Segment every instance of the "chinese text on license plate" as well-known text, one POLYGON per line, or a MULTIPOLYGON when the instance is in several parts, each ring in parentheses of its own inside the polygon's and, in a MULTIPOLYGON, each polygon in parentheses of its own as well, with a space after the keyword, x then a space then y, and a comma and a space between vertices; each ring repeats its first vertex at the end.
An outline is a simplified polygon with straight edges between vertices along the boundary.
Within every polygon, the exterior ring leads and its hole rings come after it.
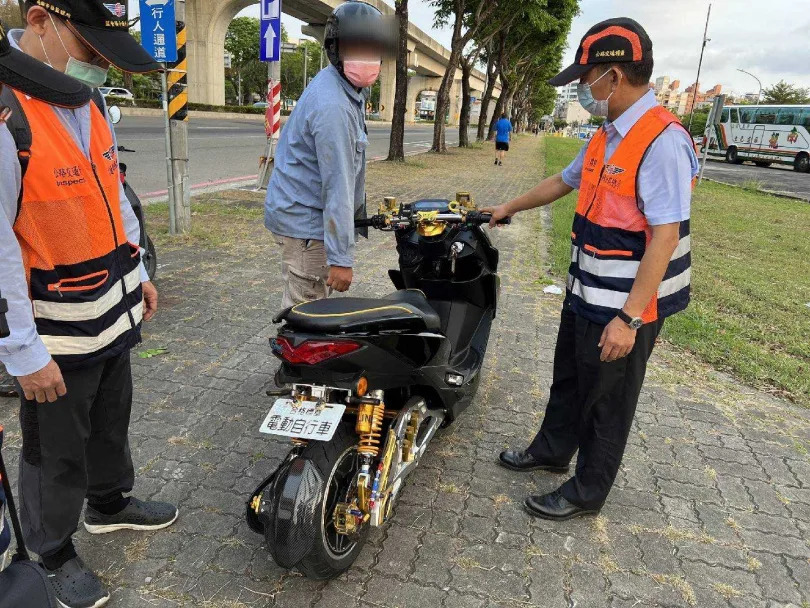
POLYGON ((305 401, 299 403, 290 399, 278 399, 271 409, 260 428, 262 433, 322 441, 329 441, 334 434, 342 418, 346 406, 341 404, 326 404, 321 407, 315 402, 305 401))

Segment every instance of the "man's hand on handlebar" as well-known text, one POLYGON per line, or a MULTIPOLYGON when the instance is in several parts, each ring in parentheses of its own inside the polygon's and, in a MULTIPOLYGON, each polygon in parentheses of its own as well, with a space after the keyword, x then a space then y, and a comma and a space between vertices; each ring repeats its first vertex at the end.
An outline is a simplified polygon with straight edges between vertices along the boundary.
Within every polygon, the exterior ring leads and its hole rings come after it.
POLYGON ((480 211, 483 213, 490 213, 492 216, 488 227, 493 228, 500 224, 502 225, 508 223, 503 221, 510 218, 511 218, 513 214, 509 213, 506 204, 502 204, 497 206, 484 208, 480 211))
POLYGON ((327 282, 327 286, 338 292, 347 292, 353 280, 353 272, 352 268, 348 267, 330 266, 327 282))

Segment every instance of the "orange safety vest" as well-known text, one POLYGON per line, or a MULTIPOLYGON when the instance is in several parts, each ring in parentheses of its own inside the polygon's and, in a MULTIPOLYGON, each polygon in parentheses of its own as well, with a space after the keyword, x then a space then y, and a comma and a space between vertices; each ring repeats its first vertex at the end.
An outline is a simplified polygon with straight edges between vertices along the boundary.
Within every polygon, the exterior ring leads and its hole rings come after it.
POLYGON ((138 246, 127 241, 120 209, 120 182, 116 147, 106 120, 95 104, 90 103, 91 121, 90 159, 80 148, 50 105, 14 91, 31 128, 32 140, 29 164, 22 183, 22 197, 14 228, 20 246, 38 333, 51 355, 64 370, 83 367, 125 351, 139 342, 143 309, 138 246))
MULTIPOLYGON (((624 305, 635 280, 636 273, 653 233, 639 205, 637 187, 639 171, 649 147, 672 124, 680 124, 675 116, 661 106, 656 106, 645 113, 622 140, 609 160, 605 162, 607 138, 604 128, 599 129, 590 141, 583 162, 582 179, 572 231, 572 260, 569 271, 567 295, 574 312, 598 324, 608 324, 624 305)), ((686 308, 690 300, 691 248, 689 221, 685 219, 680 226, 680 242, 669 263, 664 279, 642 315, 643 322, 648 323, 675 313, 686 308)))

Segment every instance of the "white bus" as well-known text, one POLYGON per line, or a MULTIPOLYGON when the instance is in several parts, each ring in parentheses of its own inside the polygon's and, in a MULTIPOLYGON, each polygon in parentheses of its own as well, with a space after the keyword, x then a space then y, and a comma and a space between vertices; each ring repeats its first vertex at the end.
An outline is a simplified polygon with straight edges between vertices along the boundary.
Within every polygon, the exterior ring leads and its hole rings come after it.
POLYGON ((735 164, 751 161, 764 168, 774 163, 792 165, 796 171, 810 172, 810 105, 745 105, 737 106, 725 106, 720 122, 710 140, 709 153, 714 156, 724 156, 727 162, 735 164))

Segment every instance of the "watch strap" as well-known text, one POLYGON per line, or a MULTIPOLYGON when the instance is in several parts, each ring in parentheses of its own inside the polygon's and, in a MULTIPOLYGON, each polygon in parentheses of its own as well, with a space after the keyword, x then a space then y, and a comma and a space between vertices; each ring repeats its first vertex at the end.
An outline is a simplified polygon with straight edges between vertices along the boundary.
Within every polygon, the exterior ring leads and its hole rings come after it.
POLYGON ((624 322, 632 329, 639 329, 641 325, 641 318, 636 318, 632 317, 626 313, 623 309, 619 309, 617 316, 624 322))

